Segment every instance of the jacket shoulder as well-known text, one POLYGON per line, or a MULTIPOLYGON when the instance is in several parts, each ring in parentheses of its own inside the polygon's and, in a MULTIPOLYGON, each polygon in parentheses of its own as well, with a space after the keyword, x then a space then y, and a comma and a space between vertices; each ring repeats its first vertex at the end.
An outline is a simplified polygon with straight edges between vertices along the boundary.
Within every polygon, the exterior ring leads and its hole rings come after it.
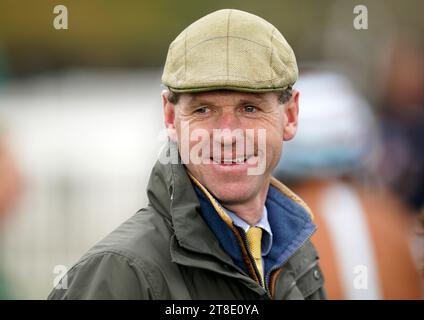
POLYGON ((170 225, 156 211, 153 207, 147 207, 139 211, 104 238, 88 251, 81 259, 82 260, 90 256, 105 252, 117 252, 127 257, 132 260, 138 260, 146 262, 150 259, 153 260, 157 259, 162 260, 168 250, 163 250, 169 248, 170 238, 172 233, 170 225))
POLYGON ((154 299, 167 297, 166 289, 163 284, 164 274, 175 272, 176 266, 172 264, 169 251, 171 234, 169 227, 162 217, 152 208, 148 207, 139 211, 93 247, 73 266, 49 296, 49 299, 154 299))
POLYGON ((99 253, 91 255, 80 261, 70 269, 68 273, 64 276, 56 287, 52 291, 48 297, 49 300, 86 299, 149 299, 154 296, 154 292, 147 275, 137 266, 135 262, 127 257, 116 252, 99 252, 99 253))
POLYGON ((326 299, 326 294, 324 288, 324 277, 321 269, 319 265, 319 255, 310 240, 308 240, 287 262, 282 268, 281 274, 277 280, 275 290, 275 299, 326 299))

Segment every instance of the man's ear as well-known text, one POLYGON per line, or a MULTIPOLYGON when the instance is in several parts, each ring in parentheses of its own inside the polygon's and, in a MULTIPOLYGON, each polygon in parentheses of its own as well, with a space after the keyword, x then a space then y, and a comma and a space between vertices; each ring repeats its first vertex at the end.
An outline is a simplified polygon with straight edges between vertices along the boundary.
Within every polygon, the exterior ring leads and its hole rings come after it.
POLYGON ((161 94, 162 98, 163 107, 164 115, 164 119, 166 130, 167 128, 169 138, 173 141, 177 141, 177 138, 175 126, 175 105, 168 100, 169 90, 163 90, 161 94))
POLYGON ((299 102, 299 91, 293 90, 292 96, 286 104, 284 111, 285 125, 283 133, 283 140, 286 141, 291 140, 295 135, 297 130, 298 124, 299 102))

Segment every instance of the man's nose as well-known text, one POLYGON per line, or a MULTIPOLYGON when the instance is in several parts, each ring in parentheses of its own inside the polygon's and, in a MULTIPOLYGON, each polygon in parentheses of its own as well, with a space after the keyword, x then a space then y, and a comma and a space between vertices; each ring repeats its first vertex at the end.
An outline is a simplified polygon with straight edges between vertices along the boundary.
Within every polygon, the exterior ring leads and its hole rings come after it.
POLYGON ((236 142, 238 135, 234 133, 238 133, 241 129, 241 125, 239 120, 237 116, 234 112, 229 111, 222 113, 217 121, 215 128, 218 130, 219 134, 214 134, 214 138, 215 142, 219 143, 228 144, 232 144, 236 142))
POLYGON ((232 130, 241 128, 240 127, 240 122, 235 112, 233 111, 224 111, 219 117, 217 123, 217 129, 227 129, 232 130))

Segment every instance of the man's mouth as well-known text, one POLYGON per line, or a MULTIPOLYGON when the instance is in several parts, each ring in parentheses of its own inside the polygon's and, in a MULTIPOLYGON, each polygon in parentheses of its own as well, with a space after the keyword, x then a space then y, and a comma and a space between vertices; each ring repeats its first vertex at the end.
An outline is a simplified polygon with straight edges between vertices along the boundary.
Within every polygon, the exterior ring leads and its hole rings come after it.
POLYGON ((217 160, 211 157, 210 159, 212 162, 212 163, 220 165, 239 165, 247 163, 247 161, 254 155, 249 155, 251 156, 240 156, 233 158, 221 158, 217 160))

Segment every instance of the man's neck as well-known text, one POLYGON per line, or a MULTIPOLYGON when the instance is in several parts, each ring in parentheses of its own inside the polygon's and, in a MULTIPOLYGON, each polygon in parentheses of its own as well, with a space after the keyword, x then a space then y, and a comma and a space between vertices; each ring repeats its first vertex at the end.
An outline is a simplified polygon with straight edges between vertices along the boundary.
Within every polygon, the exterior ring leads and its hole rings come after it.
POLYGON ((269 186, 262 190, 259 194, 255 195, 255 197, 246 201, 242 203, 230 203, 232 204, 225 203, 221 203, 224 207, 236 214, 239 217, 245 221, 252 226, 256 225, 262 217, 266 198, 268 191, 269 186))

